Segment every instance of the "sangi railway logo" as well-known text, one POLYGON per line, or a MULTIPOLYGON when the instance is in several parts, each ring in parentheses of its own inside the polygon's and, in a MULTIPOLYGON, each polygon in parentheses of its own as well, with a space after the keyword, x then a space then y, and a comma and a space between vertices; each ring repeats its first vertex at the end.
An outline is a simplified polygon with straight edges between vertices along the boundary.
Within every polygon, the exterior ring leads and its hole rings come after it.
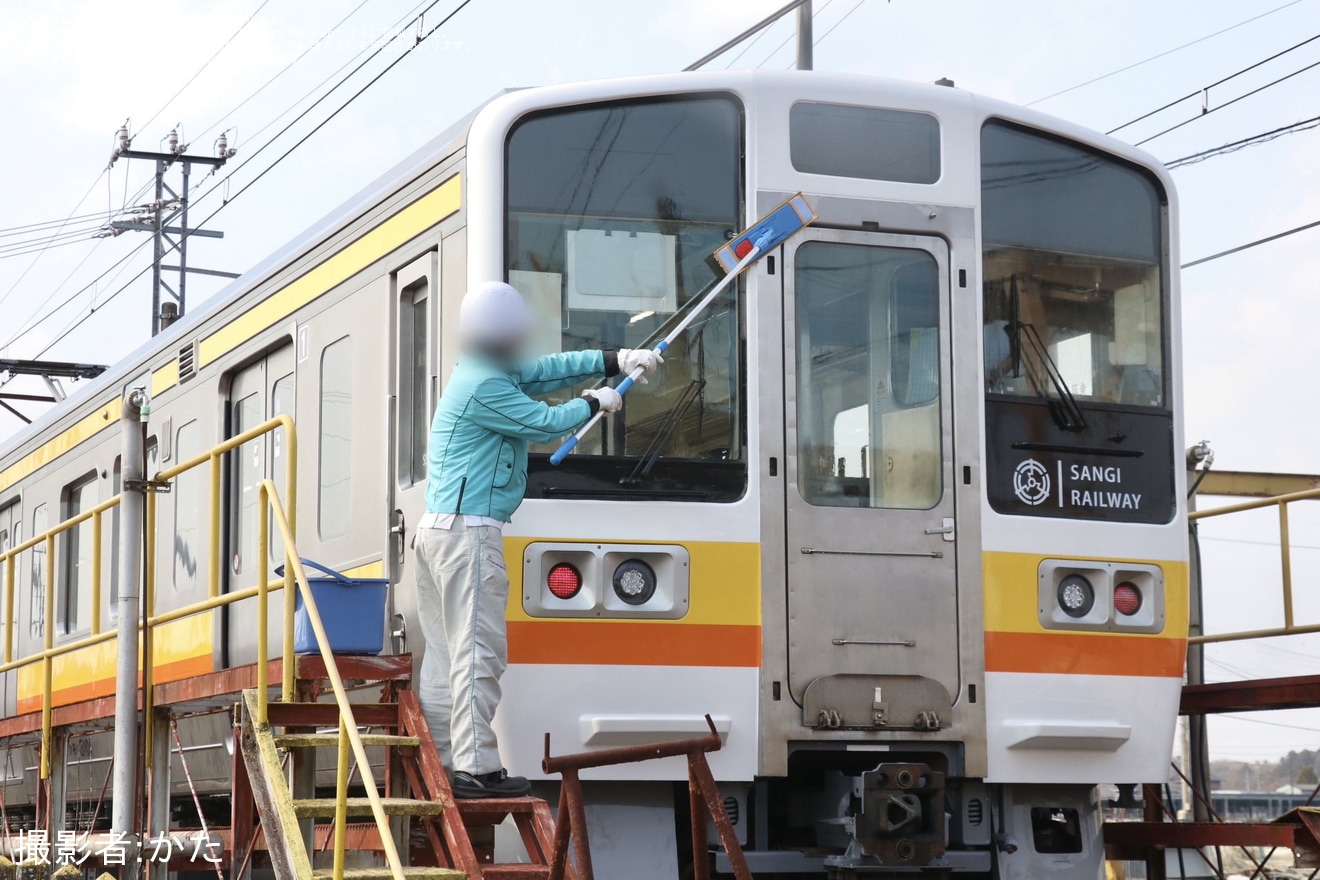
POLYGON ((1023 503, 1033 506, 1037 506, 1043 503, 1050 497, 1051 481, 1048 469, 1042 464, 1034 459, 1026 459, 1016 467, 1013 477, 1013 487, 1016 495, 1023 503))

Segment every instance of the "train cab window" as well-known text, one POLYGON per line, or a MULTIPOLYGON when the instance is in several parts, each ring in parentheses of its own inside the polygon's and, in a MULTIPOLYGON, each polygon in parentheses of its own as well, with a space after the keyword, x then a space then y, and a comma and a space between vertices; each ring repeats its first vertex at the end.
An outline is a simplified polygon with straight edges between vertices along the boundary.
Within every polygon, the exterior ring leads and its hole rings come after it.
MULTIPOLYGON (((60 632, 72 633, 90 625, 92 594, 92 569, 93 527, 91 519, 87 519, 63 533, 56 546, 63 545, 62 584, 60 607, 60 632)), ((97 505, 99 498, 97 473, 93 473, 64 489, 64 519, 75 517, 97 505)))
POLYGON ((346 534, 352 519, 352 448, 353 444, 352 339, 345 336, 327 346, 322 353, 320 372, 318 523, 320 537, 323 541, 346 534))
MULTIPOLYGON (((174 591, 194 595, 193 590, 198 586, 199 566, 203 544, 203 498, 208 489, 206 481, 209 468, 198 466, 177 475, 171 495, 174 511, 172 586, 174 591)), ((174 449, 175 461, 184 462, 201 453, 200 434, 197 422, 191 421, 177 429, 174 449)))
POLYGON ((1142 171, 1092 151, 993 121, 982 133, 984 273, 984 369, 987 394, 1032 398, 1063 398, 1066 391, 1080 403, 1162 407, 1165 400, 1163 321, 1161 308, 1162 198, 1155 182, 1142 171))
POLYGON ((939 275, 937 261, 925 250, 813 241, 797 249, 795 276, 799 490, 805 500, 816 506, 929 509, 943 496, 940 424, 939 275))
MULTIPOLYGON (((43 638, 45 633, 45 600, 47 581, 47 544, 43 541, 33 547, 30 554, 29 605, 29 637, 35 639, 43 638)), ((36 538, 48 529, 48 507, 44 503, 34 507, 32 521, 32 535, 36 538)))
POLYGON ((427 397, 428 383, 427 337, 428 281, 424 278, 402 290, 399 303, 400 315, 398 362, 399 411, 400 415, 397 472, 400 485, 407 486, 425 482, 427 475, 427 444, 430 416, 427 397))
POLYGON ((798 102, 790 110, 790 159, 798 172, 862 179, 933 185, 938 180, 941 172, 939 120, 926 113, 815 102, 798 102))
MULTIPOLYGON (((541 112, 519 121, 508 136, 506 245, 509 282, 522 291, 539 315, 536 346, 541 352, 651 347, 716 278, 706 258, 741 226, 742 113, 738 103, 726 96, 702 95, 672 99, 646 99, 541 112)), ((745 490, 742 316, 739 291, 732 290, 713 305, 668 349, 664 370, 627 398, 623 412, 589 435, 561 468, 550 467, 545 456, 554 446, 534 447, 529 469, 529 495, 569 492, 578 497, 619 497, 621 481, 632 498, 680 497, 690 500, 730 501, 745 490)), ((560 403, 581 390, 574 387, 545 397, 560 403)))

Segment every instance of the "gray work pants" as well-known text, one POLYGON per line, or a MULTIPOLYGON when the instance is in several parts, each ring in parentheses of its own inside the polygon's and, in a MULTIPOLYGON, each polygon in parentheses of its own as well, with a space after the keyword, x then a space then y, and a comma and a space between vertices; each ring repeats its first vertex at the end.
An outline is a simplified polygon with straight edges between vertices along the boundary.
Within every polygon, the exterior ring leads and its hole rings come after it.
POLYGON ((460 515, 451 529, 418 529, 416 547, 419 619, 426 646, 419 677, 418 698, 445 767, 473 774, 488 774, 502 768, 492 721, 501 696, 499 680, 507 665, 506 609, 509 585, 500 530, 490 526, 467 526, 460 515))

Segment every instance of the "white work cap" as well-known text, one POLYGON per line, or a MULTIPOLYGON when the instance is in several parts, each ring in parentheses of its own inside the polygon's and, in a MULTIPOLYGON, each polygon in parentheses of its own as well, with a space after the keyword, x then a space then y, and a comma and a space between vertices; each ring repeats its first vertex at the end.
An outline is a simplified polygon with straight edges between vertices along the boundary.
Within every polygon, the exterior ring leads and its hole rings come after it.
POLYGON ((509 346, 523 342, 533 330, 533 316, 524 298, 513 286, 503 282, 484 282, 467 292, 460 304, 458 320, 460 337, 466 342, 482 346, 509 346))

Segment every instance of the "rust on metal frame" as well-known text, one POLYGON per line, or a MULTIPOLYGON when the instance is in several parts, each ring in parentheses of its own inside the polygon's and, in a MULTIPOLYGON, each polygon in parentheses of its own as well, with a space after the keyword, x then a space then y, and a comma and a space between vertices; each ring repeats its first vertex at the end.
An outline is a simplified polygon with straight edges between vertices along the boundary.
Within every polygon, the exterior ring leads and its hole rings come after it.
POLYGON ((1297 676, 1193 685, 1183 687, 1180 715, 1201 715, 1233 712, 1320 707, 1320 676, 1297 676))
POLYGON ((719 834, 736 880, 752 880, 749 868, 705 756, 722 748, 722 741, 710 715, 705 718, 710 733, 705 736, 666 742, 601 750, 555 757, 550 754, 550 735, 546 733, 543 772, 563 776, 551 858, 550 880, 562 880, 568 868, 567 860, 568 846, 572 843, 577 876, 583 880, 594 880, 585 812, 585 804, 578 772, 585 769, 671 757, 686 756, 688 765, 693 848, 694 880, 709 880, 705 817, 708 811, 719 834))

